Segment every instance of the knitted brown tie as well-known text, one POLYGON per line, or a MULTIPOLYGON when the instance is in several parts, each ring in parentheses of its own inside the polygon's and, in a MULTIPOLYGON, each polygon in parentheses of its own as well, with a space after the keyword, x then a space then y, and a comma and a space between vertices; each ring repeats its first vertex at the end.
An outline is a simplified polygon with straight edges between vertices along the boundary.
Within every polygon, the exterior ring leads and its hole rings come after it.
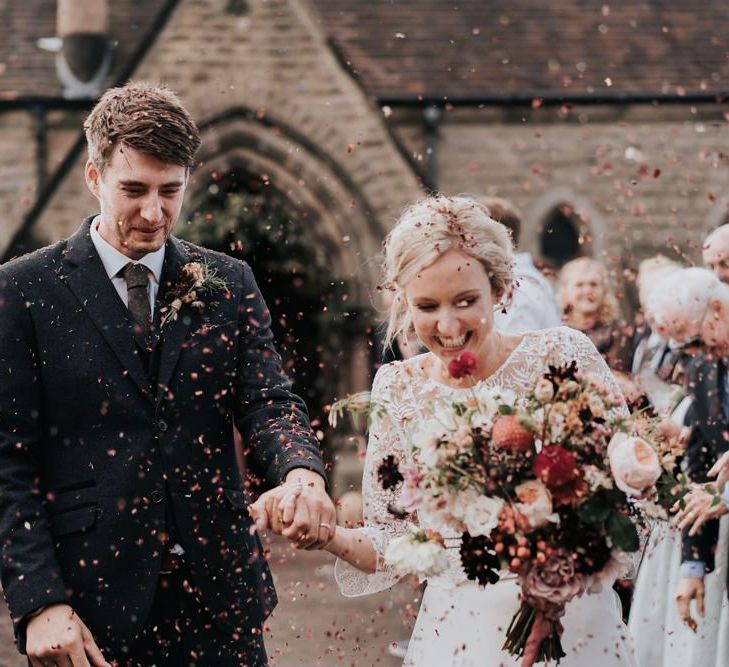
POLYGON ((130 262, 123 268, 123 274, 127 284, 128 296, 128 309, 134 320, 140 328, 143 335, 147 336, 149 332, 151 323, 151 313, 148 292, 148 280, 149 270, 144 266, 140 264, 135 264, 130 262))

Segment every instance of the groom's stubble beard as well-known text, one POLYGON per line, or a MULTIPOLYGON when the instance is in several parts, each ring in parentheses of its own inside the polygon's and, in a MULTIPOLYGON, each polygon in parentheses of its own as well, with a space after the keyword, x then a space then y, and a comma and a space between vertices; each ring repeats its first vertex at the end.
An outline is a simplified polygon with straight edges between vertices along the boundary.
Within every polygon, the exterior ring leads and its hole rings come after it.
POLYGON ((168 216, 164 216, 161 223, 151 227, 158 232, 145 239, 140 230, 151 226, 142 221, 135 223, 123 218, 118 218, 113 225, 115 239, 122 252, 131 258, 137 260, 148 254, 156 251, 164 245, 176 226, 177 220, 173 220, 168 216))

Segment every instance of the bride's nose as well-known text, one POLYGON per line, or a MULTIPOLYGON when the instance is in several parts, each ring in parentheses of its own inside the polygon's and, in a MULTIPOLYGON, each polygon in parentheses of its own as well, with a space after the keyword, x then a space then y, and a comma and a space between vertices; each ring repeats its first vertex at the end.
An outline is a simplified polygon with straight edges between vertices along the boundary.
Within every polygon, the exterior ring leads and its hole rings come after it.
POLYGON ((457 317, 450 313, 442 315, 438 320, 437 325, 437 330, 439 334, 452 337, 460 334, 460 323, 457 317))

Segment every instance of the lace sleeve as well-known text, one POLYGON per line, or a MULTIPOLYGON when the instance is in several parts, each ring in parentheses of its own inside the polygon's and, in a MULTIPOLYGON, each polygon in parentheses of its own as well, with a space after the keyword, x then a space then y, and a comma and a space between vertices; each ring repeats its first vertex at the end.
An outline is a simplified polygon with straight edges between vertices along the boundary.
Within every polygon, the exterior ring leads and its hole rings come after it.
POLYGON ((373 417, 370 427, 362 485, 364 520, 364 528, 357 529, 371 541, 378 555, 377 572, 369 574, 359 570, 342 559, 337 559, 335 566, 335 577, 343 595, 353 597, 376 593, 392 586, 401 578, 384 564, 384 553, 391 539, 409 532, 413 526, 412 521, 394 518, 387 507, 398 499, 399 489, 385 491, 377 479, 377 469, 383 458, 392 454, 399 460, 403 454, 404 434, 394 417, 398 400, 402 394, 399 385, 398 363, 382 366, 374 380, 372 391, 372 401, 387 408, 387 412, 373 417))
POLYGON ((555 340, 555 346, 562 364, 575 360, 580 371, 595 378, 599 383, 610 391, 614 395, 620 398, 620 405, 615 408, 615 414, 621 416, 628 416, 628 408, 619 385, 609 367, 588 336, 578 330, 567 327, 561 327, 555 330, 558 334, 555 340))

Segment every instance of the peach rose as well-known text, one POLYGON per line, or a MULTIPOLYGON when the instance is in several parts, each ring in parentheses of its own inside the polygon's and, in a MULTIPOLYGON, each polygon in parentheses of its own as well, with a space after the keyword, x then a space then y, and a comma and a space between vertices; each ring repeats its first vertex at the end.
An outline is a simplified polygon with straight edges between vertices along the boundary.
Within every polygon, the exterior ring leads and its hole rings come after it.
POLYGON ((647 489, 654 485, 661 475, 661 466, 657 454, 651 445, 641 438, 636 436, 629 436, 623 433, 616 433, 612 438, 608 446, 608 454, 611 470, 617 487, 630 496, 639 496, 647 489))

